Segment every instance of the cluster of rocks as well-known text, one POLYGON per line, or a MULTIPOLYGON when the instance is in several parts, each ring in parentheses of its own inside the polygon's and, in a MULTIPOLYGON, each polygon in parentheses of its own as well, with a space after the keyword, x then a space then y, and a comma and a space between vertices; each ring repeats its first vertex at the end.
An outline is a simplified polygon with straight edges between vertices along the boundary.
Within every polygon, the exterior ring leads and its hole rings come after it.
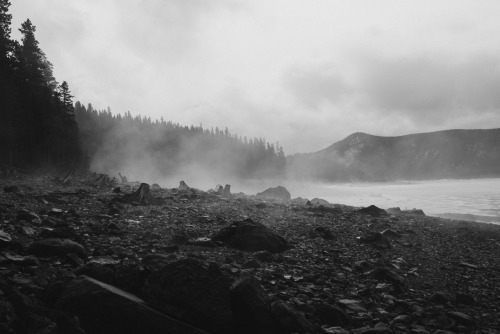
POLYGON ((331 204, 323 200, 292 199, 284 187, 271 188, 254 196, 231 194, 230 185, 206 192, 191 188, 184 182, 174 189, 163 189, 157 185, 122 183, 120 189, 70 182, 62 186, 47 180, 30 179, 15 185, 4 181, 0 204, 0 332, 33 333, 420 333, 495 333, 500 326, 497 315, 500 310, 500 229, 492 225, 457 222, 428 217, 420 212, 386 211, 373 206, 357 208, 331 204))

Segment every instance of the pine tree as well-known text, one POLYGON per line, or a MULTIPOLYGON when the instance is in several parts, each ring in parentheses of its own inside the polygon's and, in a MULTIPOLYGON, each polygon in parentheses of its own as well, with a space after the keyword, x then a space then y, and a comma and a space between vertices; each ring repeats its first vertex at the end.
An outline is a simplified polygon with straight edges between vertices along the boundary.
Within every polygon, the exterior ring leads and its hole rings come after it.
POLYGON ((66 81, 63 81, 63 82, 59 87, 60 100, 62 105, 63 111, 68 115, 74 115, 75 110, 72 99, 73 97, 75 97, 70 94, 69 87, 66 81))

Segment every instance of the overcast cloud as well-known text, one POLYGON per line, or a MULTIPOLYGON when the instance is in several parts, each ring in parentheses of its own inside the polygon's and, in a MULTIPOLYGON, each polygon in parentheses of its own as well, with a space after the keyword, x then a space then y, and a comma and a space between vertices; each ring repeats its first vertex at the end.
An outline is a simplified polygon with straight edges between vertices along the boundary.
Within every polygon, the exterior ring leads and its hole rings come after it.
POLYGON ((263 137, 272 142, 279 141, 288 153, 317 151, 354 132, 360 131, 381 135, 397 135, 454 128, 500 128, 500 1, 415 1, 393 0, 366 1, 220 0, 147 0, 13 0, 11 8, 13 19, 13 37, 20 38, 16 28, 28 17, 36 27, 39 44, 54 65, 56 79, 68 81, 75 99, 100 109, 110 106, 113 112, 145 115, 190 125, 228 127, 231 132, 250 137, 263 137))

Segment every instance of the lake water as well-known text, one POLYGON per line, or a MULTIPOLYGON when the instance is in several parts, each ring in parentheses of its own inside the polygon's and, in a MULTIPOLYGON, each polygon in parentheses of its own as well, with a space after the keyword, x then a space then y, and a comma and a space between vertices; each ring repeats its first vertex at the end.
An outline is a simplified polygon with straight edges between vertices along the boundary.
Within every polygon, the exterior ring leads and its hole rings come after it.
POLYGON ((492 179, 452 180, 420 181, 385 183, 351 183, 320 185, 288 184, 287 188, 291 193, 293 197, 302 197, 310 199, 315 197, 322 198, 330 202, 355 206, 367 206, 372 204, 385 209, 393 207, 399 207, 403 210, 416 208, 421 209, 428 215, 434 215, 446 213, 468 214, 499 218, 494 220, 500 221, 500 178, 492 179))

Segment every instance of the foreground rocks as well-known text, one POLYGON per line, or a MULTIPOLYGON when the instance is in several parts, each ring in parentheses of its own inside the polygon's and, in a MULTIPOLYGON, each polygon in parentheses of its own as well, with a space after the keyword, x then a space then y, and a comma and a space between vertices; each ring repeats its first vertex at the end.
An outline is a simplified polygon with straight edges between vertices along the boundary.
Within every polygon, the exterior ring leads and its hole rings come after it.
POLYGON ((324 200, 290 199, 285 197, 250 196, 223 190, 207 192, 188 187, 183 181, 178 188, 169 189, 130 182, 119 184, 120 192, 101 175, 98 182, 77 182, 74 177, 62 185, 47 178, 34 178, 13 182, 0 179, 0 236, 0 333, 342 333, 497 333, 500 326, 498 315, 500 308, 500 227, 493 225, 430 218, 417 211, 382 210, 367 203, 363 209, 328 203, 324 200))
POLYGON ((285 239, 262 224, 251 220, 252 219, 245 219, 247 220, 234 222, 217 233, 213 238, 213 240, 221 242, 231 247, 247 251, 267 251, 271 253, 275 253, 282 252, 289 248, 287 241, 285 239))

